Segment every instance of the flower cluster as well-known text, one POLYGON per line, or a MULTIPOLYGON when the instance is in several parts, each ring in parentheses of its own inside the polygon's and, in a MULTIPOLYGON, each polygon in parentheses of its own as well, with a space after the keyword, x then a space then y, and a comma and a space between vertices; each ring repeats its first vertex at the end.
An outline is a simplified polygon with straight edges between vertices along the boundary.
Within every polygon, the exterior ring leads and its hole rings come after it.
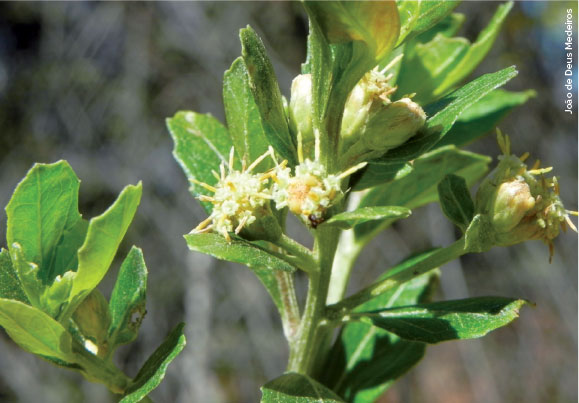
POLYGON ((539 238, 549 246, 551 257, 553 253, 553 245, 552 240, 557 237, 561 227, 564 231, 568 226, 577 231, 568 214, 578 214, 565 209, 560 199, 557 177, 546 178, 545 174, 551 171, 551 167, 541 169, 539 160, 530 170, 524 162, 529 156, 527 152, 520 157, 510 154, 510 141, 508 136, 503 136, 498 130, 497 135, 499 145, 503 154, 499 158, 499 164, 483 182, 478 190, 476 205, 479 212, 489 217, 495 234, 495 244, 505 246, 539 238))
MULTIPOLYGON (((324 165, 319 162, 319 140, 316 138, 316 160, 303 159, 301 135, 299 139, 298 151, 299 163, 294 169, 294 176, 285 160, 279 163, 271 147, 247 168, 243 162, 241 171, 234 170, 234 148, 231 149, 227 174, 224 162, 220 166, 220 174, 214 172, 217 182, 214 186, 195 180, 193 182, 214 193, 213 196, 202 195, 198 197, 199 200, 212 203, 213 209, 209 217, 198 225, 191 233, 217 232, 231 242, 230 233, 238 234, 244 229, 252 239, 268 239, 247 231, 264 218, 273 218, 268 201, 273 200, 277 209, 288 207, 290 211, 315 227, 317 222, 323 219, 325 211, 341 199, 344 194, 341 187, 342 180, 367 164, 361 163, 339 174, 328 174, 324 165), (251 173, 269 155, 276 165, 266 173, 251 173)), ((269 229, 261 228, 263 234, 267 233, 269 229)))
POLYGON ((215 194, 211 196, 201 195, 198 200, 213 203, 213 209, 211 215, 194 229, 191 233, 201 233, 211 231, 221 234, 230 242, 230 232, 239 233, 243 228, 255 222, 257 218, 256 213, 262 210, 266 203, 272 198, 270 189, 268 185, 270 173, 255 174, 251 171, 272 152, 269 151, 263 154, 248 167, 243 166, 240 172, 234 169, 234 148, 231 148, 227 175, 224 161, 220 166, 220 174, 214 172, 217 182, 214 186, 194 180, 192 181, 215 194))

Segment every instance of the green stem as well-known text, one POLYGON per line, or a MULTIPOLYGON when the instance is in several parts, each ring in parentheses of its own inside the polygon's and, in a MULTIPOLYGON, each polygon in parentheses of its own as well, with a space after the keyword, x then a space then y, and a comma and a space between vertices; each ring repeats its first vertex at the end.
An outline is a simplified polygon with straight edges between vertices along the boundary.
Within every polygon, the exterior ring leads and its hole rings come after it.
POLYGON ((108 389, 117 394, 123 394, 131 381, 129 377, 128 377, 111 363, 104 361, 87 350, 85 348, 80 342, 73 340, 73 352, 75 355, 77 363, 83 368, 84 372, 89 380, 98 382, 106 385, 108 389))
POLYGON ((355 242, 353 230, 346 230, 341 233, 337 250, 334 258, 329 290, 327 300, 327 304, 332 304, 341 300, 344 296, 351 273, 354 264, 362 249, 361 244, 355 242))
POLYGON ((319 272, 311 273, 307 298, 304 312, 296 340, 290 347, 290 356, 287 370, 304 374, 311 374, 315 369, 314 364, 319 364, 318 353, 320 345, 325 339, 325 333, 321 324, 325 316, 326 301, 332 268, 332 264, 338 240, 338 230, 332 227, 324 228, 317 228, 314 250, 319 261, 319 272))
POLYGON ((328 307, 328 319, 337 319, 346 315, 354 308, 371 299, 376 297, 384 292, 442 265, 456 259, 469 251, 465 250, 465 242, 464 237, 447 247, 439 249, 434 252, 429 256, 415 265, 405 269, 386 278, 333 305, 328 307))
POLYGON ((287 272, 276 271, 275 276, 281 296, 281 300, 283 307, 283 313, 281 311, 283 331, 290 346, 296 338, 299 328, 300 322, 300 315, 294 283, 294 279, 292 274, 287 272))
POLYGON ((313 253, 307 248, 284 234, 274 243, 288 253, 291 255, 281 255, 280 257, 295 265, 299 268, 308 273, 319 270, 317 260, 313 253))

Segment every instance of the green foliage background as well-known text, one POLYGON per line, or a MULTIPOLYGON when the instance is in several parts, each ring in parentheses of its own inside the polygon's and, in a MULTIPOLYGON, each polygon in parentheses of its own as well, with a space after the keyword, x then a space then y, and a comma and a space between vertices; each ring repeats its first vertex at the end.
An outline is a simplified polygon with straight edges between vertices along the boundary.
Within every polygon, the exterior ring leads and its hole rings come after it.
MULTIPOLYGON (((175 323, 185 321, 189 343, 151 398, 160 402, 246 402, 259 400, 259 386, 283 371, 287 353, 276 311, 263 288, 250 271, 188 250, 182 236, 204 218, 203 208, 188 194, 186 180, 171 155, 172 144, 163 120, 181 108, 211 113, 223 122, 222 76, 239 53, 238 30, 250 23, 263 38, 285 96, 305 56, 306 21, 299 3, 197 3, 0 3, 0 206, 5 206, 17 182, 34 163, 67 159, 81 179, 80 210, 86 218, 102 213, 126 184, 143 181, 143 200, 118 256, 125 256, 133 243, 143 249, 149 271, 147 313, 138 342, 123 350, 120 364, 132 376, 175 323)), ((482 339, 430 346, 426 359, 388 392, 389 402, 486 402, 491 401, 568 402, 577 400, 577 247, 575 235, 558 237, 553 264, 549 265, 547 248, 537 241, 464 258, 445 267, 439 300, 489 295, 514 295, 537 302, 537 308, 525 310, 517 322, 482 339)), ((506 86, 512 90, 536 89, 539 96, 513 112, 500 127, 512 137, 514 153, 528 152, 554 168, 560 177, 562 198, 568 208, 577 208, 577 120, 563 113, 563 47, 565 10, 577 4, 561 2, 516 3, 494 48, 472 77, 515 64, 521 73, 506 86)), ((0 347, 0 401, 12 402, 112 402, 107 391, 73 373, 58 370, 19 349, 2 333, 0 347)), ((436 205, 429 205, 377 238, 359 261, 351 290, 367 283, 411 252, 452 242, 456 232, 436 205)), ((462 34, 473 40, 495 10, 489 2, 465 2, 457 10, 468 15, 462 34)), ((494 156, 500 153, 491 136, 468 148, 494 156)), ((306 233, 293 221, 289 231, 307 241, 306 233)), ((113 271, 101 290, 108 296, 112 292, 113 271)), ((0 238, 4 240, 5 214, 0 210, 0 238)))

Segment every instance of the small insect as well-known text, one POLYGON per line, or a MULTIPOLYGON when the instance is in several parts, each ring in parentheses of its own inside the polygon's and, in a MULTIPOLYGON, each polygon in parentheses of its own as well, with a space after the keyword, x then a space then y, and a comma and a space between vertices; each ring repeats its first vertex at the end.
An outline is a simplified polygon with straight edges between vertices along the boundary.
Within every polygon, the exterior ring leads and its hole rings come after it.
POLYGON ((312 228, 316 229, 318 225, 322 224, 325 220, 322 216, 319 217, 314 214, 310 214, 308 217, 308 219, 312 228))

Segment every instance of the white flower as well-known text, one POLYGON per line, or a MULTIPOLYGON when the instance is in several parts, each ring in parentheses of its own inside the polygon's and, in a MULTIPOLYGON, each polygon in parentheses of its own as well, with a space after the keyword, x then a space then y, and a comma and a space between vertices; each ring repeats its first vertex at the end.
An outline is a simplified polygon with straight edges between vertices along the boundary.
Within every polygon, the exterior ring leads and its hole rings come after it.
POLYGON ((200 195, 199 200, 213 203, 213 210, 210 216, 196 227, 190 233, 201 233, 213 231, 223 235, 229 242, 231 239, 229 233, 234 231, 237 235, 244 227, 253 223, 256 219, 255 211, 261 207, 272 198, 268 183, 272 172, 254 174, 250 172, 271 153, 271 149, 255 160, 247 169, 244 163, 242 170, 238 171, 233 168, 234 150, 232 147, 230 154, 228 171, 226 175, 225 162, 220 165, 220 175, 213 172, 218 181, 214 186, 194 180, 193 182, 213 192, 213 196, 200 195))
POLYGON ((291 177, 291 170, 284 165, 285 161, 281 164, 276 164, 272 178, 274 182, 272 190, 272 197, 276 204, 277 209, 288 207, 291 212, 301 217, 304 221, 309 222, 315 227, 317 222, 322 219, 325 211, 342 198, 344 194, 341 189, 341 180, 365 166, 365 162, 357 165, 339 174, 328 174, 325 166, 319 162, 319 142, 316 135, 316 159, 313 161, 309 159, 304 160, 302 147, 301 134, 298 132, 298 158, 300 163, 294 169, 295 175, 291 177))

